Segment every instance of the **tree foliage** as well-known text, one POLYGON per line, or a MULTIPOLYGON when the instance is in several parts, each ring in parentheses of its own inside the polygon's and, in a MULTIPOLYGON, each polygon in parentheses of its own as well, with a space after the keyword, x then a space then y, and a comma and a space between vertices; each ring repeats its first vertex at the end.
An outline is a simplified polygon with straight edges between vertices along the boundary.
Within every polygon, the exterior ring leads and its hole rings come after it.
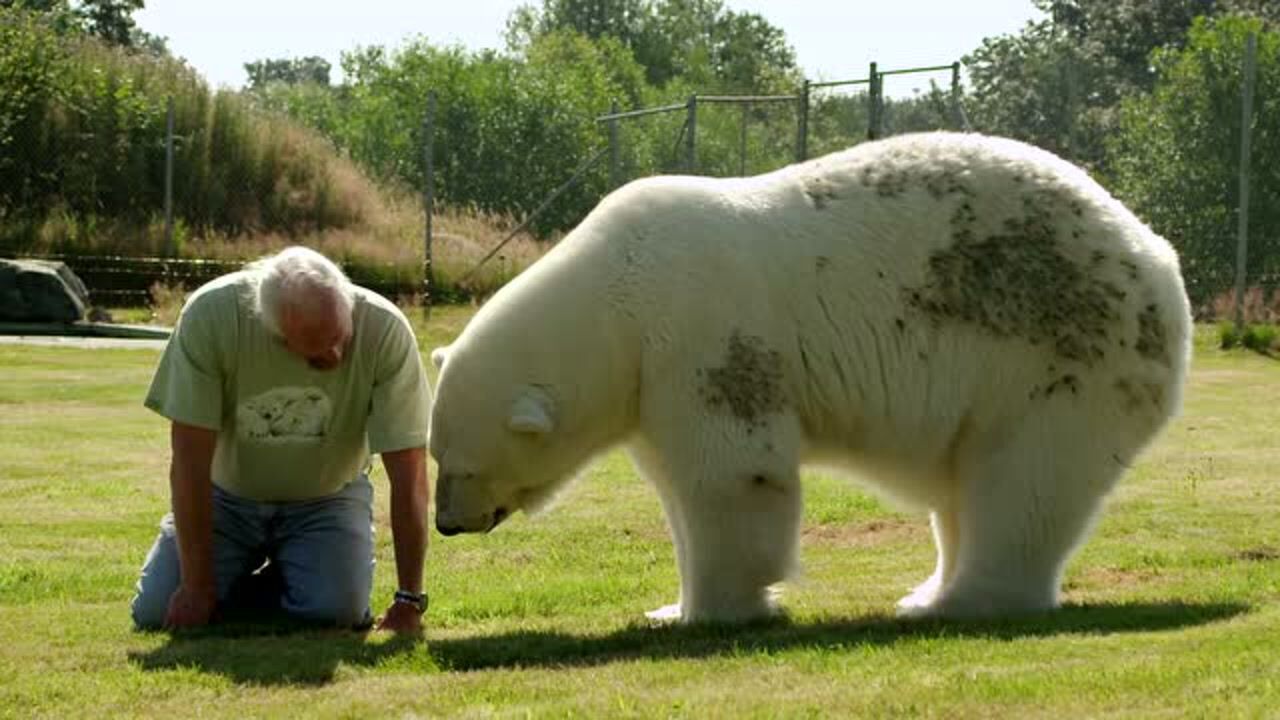
POLYGON ((59 32, 79 31, 93 35, 111 44, 124 47, 139 47, 153 51, 163 51, 165 43, 162 39, 148 34, 138 28, 132 16, 136 12, 144 8, 145 0, 80 0, 73 5, 67 0, 0 0, 0 8, 29 11, 43 14, 59 32))
POLYGON ((794 54, 783 31, 758 14, 728 10, 720 0, 543 0, 541 8, 524 4, 513 13, 508 24, 508 45, 518 53, 542 35, 569 29, 592 39, 611 37, 630 50, 651 85, 661 87, 678 78, 698 85, 705 92, 766 92, 780 88, 793 89, 800 80, 794 54))
POLYGON ((1247 34, 1258 33, 1257 68, 1250 173, 1252 188, 1248 274, 1254 283, 1280 284, 1280 171, 1267 159, 1280 157, 1280 30, 1267 30, 1262 19, 1234 16, 1196 20, 1182 49, 1170 47, 1154 55, 1155 83, 1151 93, 1130 96, 1121 103, 1117 134, 1109 145, 1118 193, 1179 249, 1190 296, 1199 303, 1232 286, 1234 273, 1241 150, 1243 62, 1247 34))
POLYGON ((299 58, 264 59, 244 64, 249 81, 248 89, 252 91, 263 89, 271 83, 283 83, 289 85, 311 83, 326 86, 330 83, 331 64, 322 57, 310 56, 299 58))
MULTIPOLYGON (((539 36, 526 50, 522 59, 490 52, 471 53, 456 47, 440 48, 418 38, 392 53, 378 46, 343 54, 344 84, 330 92, 306 87, 280 87, 257 94, 260 102, 320 127, 366 169, 385 181, 415 188, 424 187, 424 123, 430 93, 436 93, 437 106, 432 137, 437 194, 445 202, 503 214, 523 215, 538 207, 550 189, 564 183, 578 166, 605 144, 605 134, 593 119, 609 108, 611 101, 639 102, 644 92, 643 72, 619 42, 607 37, 594 42, 575 32, 557 32, 539 36)), ((599 169, 539 220, 538 230, 547 231, 573 224, 606 191, 607 174, 599 169)))
POLYGON ((129 46, 134 44, 137 28, 132 14, 144 8, 144 0, 80 0, 79 11, 84 19, 87 30, 92 34, 114 45, 129 46))
POLYGON ((1127 96, 1151 90, 1156 76, 1149 57, 1158 48, 1181 48, 1195 17, 1234 12, 1280 21, 1280 4, 1263 0, 1032 0, 1047 15, 1045 20, 1029 23, 1020 33, 989 38, 965 58, 971 85, 968 104, 976 129, 1023 139, 1073 159, 1105 175, 1110 170, 1106 139, 1117 130, 1119 100, 1127 96))

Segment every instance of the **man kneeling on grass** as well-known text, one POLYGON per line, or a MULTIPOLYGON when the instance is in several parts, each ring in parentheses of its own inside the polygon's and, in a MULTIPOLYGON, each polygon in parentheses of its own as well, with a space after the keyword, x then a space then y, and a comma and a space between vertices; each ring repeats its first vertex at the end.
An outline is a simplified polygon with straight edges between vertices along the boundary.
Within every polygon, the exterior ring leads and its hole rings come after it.
POLYGON ((371 453, 380 453, 390 481, 390 512, 399 587, 378 627, 395 631, 417 631, 427 603, 421 580, 427 542, 426 515, 429 494, 425 452, 430 393, 412 328, 395 304, 349 282, 337 266, 312 250, 294 247, 204 285, 188 300, 162 357, 144 404, 171 421, 171 512, 161 520, 160 534, 143 565, 131 611, 139 628, 182 628, 208 624, 224 610, 273 609, 323 624, 364 628, 372 623, 369 606, 374 566, 371 484, 368 479, 371 453))

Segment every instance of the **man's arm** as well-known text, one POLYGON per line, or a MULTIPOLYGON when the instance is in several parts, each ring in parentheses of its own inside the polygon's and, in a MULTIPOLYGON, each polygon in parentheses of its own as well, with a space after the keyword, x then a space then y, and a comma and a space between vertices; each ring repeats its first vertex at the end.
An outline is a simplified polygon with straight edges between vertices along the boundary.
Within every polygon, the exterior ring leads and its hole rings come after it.
MULTIPOLYGON (((429 495, 425 447, 418 447, 382 453, 382 461, 390 480, 390 516, 399 589, 420 594, 423 589, 423 570, 428 540, 426 523, 429 495)), ((416 608, 402 603, 392 603, 378 628, 401 632, 420 630, 421 618, 416 608)))
POLYGON ((171 445, 172 455, 170 477, 173 510, 180 565, 180 585, 170 600, 165 623, 166 627, 177 628, 204 625, 210 621, 216 606, 216 581, 214 573, 212 542, 212 491, 211 468, 218 432, 174 421, 171 427, 171 445))

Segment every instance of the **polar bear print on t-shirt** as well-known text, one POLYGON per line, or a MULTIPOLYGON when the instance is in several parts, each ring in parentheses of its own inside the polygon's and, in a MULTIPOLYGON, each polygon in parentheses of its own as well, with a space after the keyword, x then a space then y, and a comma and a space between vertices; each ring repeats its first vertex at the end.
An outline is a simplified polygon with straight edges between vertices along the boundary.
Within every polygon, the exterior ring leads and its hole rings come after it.
POLYGON ((286 386, 275 388, 255 396, 241 403, 237 409, 237 424, 240 439, 263 443, 314 442, 324 437, 332 411, 332 402, 322 390, 316 387, 286 386))

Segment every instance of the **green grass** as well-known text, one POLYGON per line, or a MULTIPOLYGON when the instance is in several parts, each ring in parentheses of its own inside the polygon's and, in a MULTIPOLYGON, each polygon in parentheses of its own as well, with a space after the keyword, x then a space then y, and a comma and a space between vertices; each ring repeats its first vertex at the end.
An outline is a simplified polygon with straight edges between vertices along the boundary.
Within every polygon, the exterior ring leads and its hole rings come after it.
MULTIPOLYGON (((750 627, 652 628, 642 622, 642 611, 673 601, 678 582, 657 498, 618 452, 601 461, 545 516, 514 518, 489 537, 433 538, 427 572, 432 601, 426 640, 240 624, 173 636, 132 632, 126 612, 136 574, 166 504, 166 425, 139 405, 157 352, 0 345, 0 717, 226 717, 615 716, 1268 717, 1280 712, 1280 443, 1280 363, 1249 351, 1220 351, 1214 327, 1200 331, 1185 415, 1138 464, 1117 492, 1098 530, 1069 569, 1066 608, 1050 616, 988 623, 902 623, 891 617, 893 602, 932 570, 933 552, 925 518, 893 511, 842 481, 815 475, 807 484, 802 577, 785 589, 789 619, 750 627)), ((388 599, 394 582, 384 479, 379 471, 377 602, 388 599)), ((468 308, 436 308, 420 338, 424 350, 450 340, 471 314, 468 308)))

